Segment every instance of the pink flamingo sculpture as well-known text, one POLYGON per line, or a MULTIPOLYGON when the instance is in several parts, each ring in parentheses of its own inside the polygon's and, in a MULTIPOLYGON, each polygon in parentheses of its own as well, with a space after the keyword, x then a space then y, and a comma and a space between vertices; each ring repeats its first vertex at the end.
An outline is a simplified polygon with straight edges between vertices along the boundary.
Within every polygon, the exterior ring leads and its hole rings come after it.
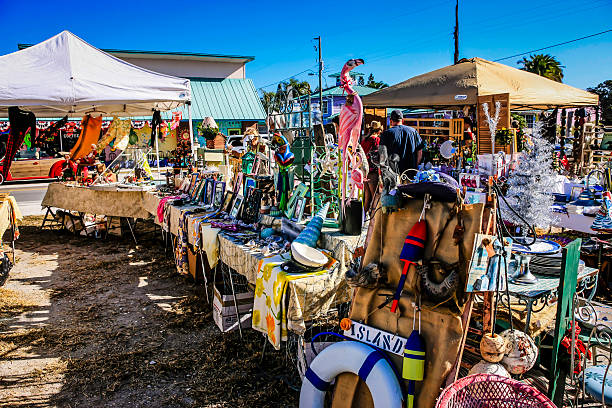
POLYGON ((350 59, 345 64, 342 69, 340 74, 341 86, 347 94, 346 102, 341 108, 339 124, 339 147, 342 153, 342 168, 341 199, 344 206, 346 198, 346 188, 347 180, 349 176, 348 171, 349 165, 353 170, 356 165, 355 160, 356 152, 358 145, 363 115, 363 105, 359 96, 352 86, 354 82, 350 76, 351 70, 360 65, 364 64, 364 59, 350 59))

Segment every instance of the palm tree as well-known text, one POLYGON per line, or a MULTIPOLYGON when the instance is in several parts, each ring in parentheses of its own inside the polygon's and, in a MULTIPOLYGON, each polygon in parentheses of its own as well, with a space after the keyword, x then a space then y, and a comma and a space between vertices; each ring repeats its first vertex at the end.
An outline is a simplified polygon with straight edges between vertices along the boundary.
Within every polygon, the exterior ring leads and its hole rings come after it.
POLYGON ((524 65, 521 69, 544 77, 558 82, 562 82, 563 76, 563 68, 565 68, 556 58, 548 54, 540 54, 536 55, 530 55, 529 58, 524 58, 516 63, 524 65))
POLYGON ((281 82, 279 85, 280 88, 286 91, 290 87, 295 90, 301 95, 306 95, 310 93, 310 84, 306 81, 299 81, 294 78, 290 78, 289 82, 281 82))
POLYGON ((262 91, 261 101, 263 105, 266 112, 268 112, 269 107, 272 105, 274 98, 276 94, 275 92, 270 92, 262 91))
POLYGON ((381 81, 375 81, 374 76, 372 73, 370 73, 366 86, 371 88, 380 89, 388 87, 388 84, 385 83, 381 81))

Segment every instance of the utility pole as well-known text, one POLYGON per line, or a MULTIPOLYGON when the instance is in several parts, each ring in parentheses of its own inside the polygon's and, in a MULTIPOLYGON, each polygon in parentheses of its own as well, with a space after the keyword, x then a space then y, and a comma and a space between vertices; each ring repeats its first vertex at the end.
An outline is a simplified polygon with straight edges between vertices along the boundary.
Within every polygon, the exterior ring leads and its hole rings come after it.
POLYGON ((455 19, 454 40, 454 64, 457 64, 459 60, 459 42, 458 37, 459 25, 458 12, 459 4, 459 0, 456 0, 455 15, 455 19))
POLYGON ((323 122, 323 117, 322 84, 322 77, 323 63, 322 59, 321 40, 321 36, 317 36, 319 37, 314 38, 318 40, 318 68, 319 90, 319 108, 321 115, 321 125, 323 122))

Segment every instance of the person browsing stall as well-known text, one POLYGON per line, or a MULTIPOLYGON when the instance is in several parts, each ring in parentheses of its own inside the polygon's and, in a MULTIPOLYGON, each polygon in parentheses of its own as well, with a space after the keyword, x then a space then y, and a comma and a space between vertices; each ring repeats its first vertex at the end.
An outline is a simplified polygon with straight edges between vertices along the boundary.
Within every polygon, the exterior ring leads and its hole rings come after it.
POLYGON ((403 116, 401 110, 393 110, 390 116, 390 128, 386 130, 381 134, 380 141, 380 145, 386 146, 389 158, 392 158, 395 153, 399 156, 398 169, 400 174, 409 169, 416 169, 422 158, 422 149, 425 147, 423 141, 417 131, 413 128, 402 124, 403 116))
POLYGON ((373 161, 372 156, 378 153, 378 149, 380 141, 380 135, 382 132, 382 127, 380 122, 376 121, 372 121, 368 133, 360 143, 363 150, 367 157, 368 162, 369 172, 367 175, 367 182, 364 187, 364 209, 366 213, 368 213, 374 197, 378 189, 379 179, 379 170, 376 163, 378 160, 373 161))

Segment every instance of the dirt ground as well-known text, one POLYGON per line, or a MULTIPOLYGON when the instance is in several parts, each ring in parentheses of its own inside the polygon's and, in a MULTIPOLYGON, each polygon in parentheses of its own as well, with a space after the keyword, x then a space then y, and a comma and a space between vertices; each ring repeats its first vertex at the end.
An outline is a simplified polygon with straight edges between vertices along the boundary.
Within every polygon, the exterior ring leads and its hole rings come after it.
POLYGON ((20 228, 21 238, 17 241, 16 264, 6 285, 0 288, 0 407, 296 407, 299 390, 295 385, 295 370, 283 352, 274 352, 269 346, 262 356, 264 337, 251 330, 246 330, 242 341, 237 332, 222 334, 213 322, 211 308, 206 302, 202 286, 196 285, 177 275, 171 258, 166 258, 162 245, 153 239, 142 240, 138 246, 128 240, 110 239, 105 241, 73 236, 64 232, 40 231, 41 217, 27 217, 20 228))

